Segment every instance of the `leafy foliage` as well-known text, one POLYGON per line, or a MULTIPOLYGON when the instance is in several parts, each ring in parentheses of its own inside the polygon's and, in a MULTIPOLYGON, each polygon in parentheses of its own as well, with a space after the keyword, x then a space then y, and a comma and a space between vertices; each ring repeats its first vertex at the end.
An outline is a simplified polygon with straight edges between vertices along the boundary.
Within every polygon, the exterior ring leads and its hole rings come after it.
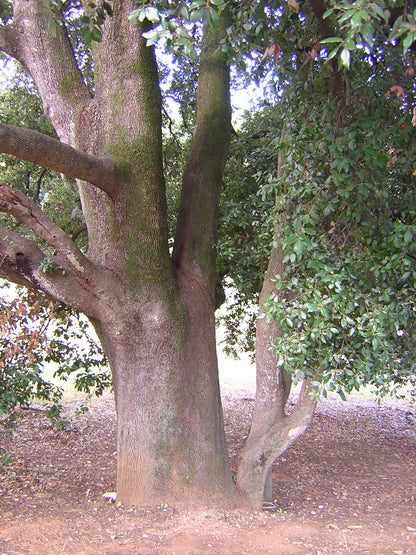
POLYGON ((101 395, 105 389, 111 385, 111 378, 106 362, 105 356, 90 333, 86 321, 73 313, 67 308, 37 292, 22 289, 17 292, 10 301, 1 300, 0 317, 0 425, 4 431, 12 429, 19 407, 27 407, 34 398, 50 403, 46 412, 52 420, 59 424, 63 422, 60 416, 61 408, 62 389, 45 376, 46 365, 56 365, 55 376, 67 381, 69 376, 74 376, 74 388, 89 395, 101 395))
POLYGON ((97 3, 91 2, 87 4, 84 4, 84 13, 80 18, 80 30, 86 44, 90 44, 93 41, 100 42, 102 37, 101 27, 104 21, 107 16, 112 16, 112 8, 110 3, 106 1, 102 1, 97 3))
POLYGON ((379 0, 375 1, 367 0, 359 0, 353 3, 343 0, 339 2, 332 2, 332 6, 326 12, 324 17, 333 20, 338 29, 338 36, 330 37, 321 42, 330 46, 330 51, 329 59, 339 54, 340 64, 349 68, 352 54, 356 49, 364 46, 373 51, 377 41, 383 35, 386 49, 390 48, 389 41, 392 45, 398 42, 402 44, 403 55, 407 56, 412 45, 416 40, 416 8, 413 12, 409 9, 408 2, 404 1, 379 0))
POLYGON ((281 126, 280 115, 277 110, 270 107, 265 107, 262 111, 252 115, 247 113, 243 125, 232 140, 231 151, 225 174, 220 206, 220 221, 218 245, 218 274, 229 285, 227 309, 220 314, 219 321, 226 326, 224 349, 228 354, 236 356, 240 350, 255 353, 255 326, 259 293, 270 253, 274 216, 274 197, 262 194, 261 185, 274 178, 276 167, 276 154, 279 142, 279 131, 281 126))
MULTIPOLYGON (((226 37, 220 41, 218 48, 227 55, 230 61, 235 63, 239 69, 250 72, 250 79, 262 76, 266 70, 271 68, 282 75, 292 68, 291 57, 299 44, 300 29, 305 25, 305 18, 301 17, 297 0, 279 0, 267 3, 248 0, 241 2, 227 2, 223 0, 197 0, 174 2, 167 0, 152 2, 137 0, 139 6, 130 15, 130 21, 135 24, 147 22, 151 27, 145 34, 148 46, 158 44, 166 51, 178 54, 195 62, 198 58, 201 35, 201 23, 206 24, 215 30, 224 12, 230 16, 226 37), (278 68, 270 61, 269 54, 274 61, 281 60, 278 68)), ((311 50, 311 45, 308 38, 305 43, 305 49, 311 50)))
POLYGON ((201 21, 210 25, 214 31, 218 26, 219 18, 227 3, 223 0, 194 0, 190 2, 148 2, 144 0, 138 0, 139 7, 132 11, 129 18, 132 24, 149 22, 153 25, 144 35, 147 40, 147 45, 151 46, 159 42, 170 52, 181 52, 195 62, 197 58, 196 40, 201 35, 193 23, 201 21))
POLYGON ((90 45, 92 41, 101 42, 102 34, 101 28, 107 16, 111 17, 113 13, 111 3, 104 0, 97 0, 97 2, 80 2, 77 0, 47 0, 43 2, 45 15, 47 18, 49 28, 49 32, 56 34, 55 26, 61 26, 70 23, 71 27, 75 21, 85 44, 90 45))
POLYGON ((354 76, 358 83, 372 83, 351 98, 351 103, 343 109, 325 102, 325 97, 315 97, 313 104, 297 90, 297 105, 287 105, 285 116, 290 123, 279 148, 285 160, 284 172, 271 188, 278 195, 277 218, 281 222, 279 239, 283 248, 286 271, 276 278, 276 292, 264 305, 268 318, 278 320, 283 332, 273 343, 281 364, 299 380, 306 377, 320 384, 320 392, 337 391, 341 396, 370 383, 381 396, 413 380, 415 375, 416 273, 416 253, 413 238, 416 232, 414 169, 415 149, 410 107, 384 95, 384 75, 376 73, 364 57, 354 76))

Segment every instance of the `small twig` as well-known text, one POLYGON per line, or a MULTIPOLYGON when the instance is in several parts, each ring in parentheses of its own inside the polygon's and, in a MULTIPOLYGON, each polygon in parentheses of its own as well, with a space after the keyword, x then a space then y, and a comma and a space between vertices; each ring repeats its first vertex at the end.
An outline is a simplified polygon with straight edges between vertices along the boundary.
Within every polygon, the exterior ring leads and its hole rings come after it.
POLYGON ((20 406, 19 408, 22 410, 38 412, 47 412, 47 409, 40 408, 28 406, 20 406))
POLYGON ((174 139, 177 144, 181 147, 181 144, 174 131, 173 132, 173 127, 174 123, 171 117, 167 111, 165 107, 162 108, 162 109, 168 120, 168 125, 169 131, 171 135, 174 139))

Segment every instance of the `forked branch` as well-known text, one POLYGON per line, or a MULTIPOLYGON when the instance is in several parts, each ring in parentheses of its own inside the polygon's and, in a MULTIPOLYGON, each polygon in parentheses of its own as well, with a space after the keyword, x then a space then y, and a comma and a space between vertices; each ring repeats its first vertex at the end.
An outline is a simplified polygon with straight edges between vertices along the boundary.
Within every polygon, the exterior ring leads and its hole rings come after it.
POLYGON ((97 309, 97 300, 92 291, 71 272, 71 270, 59 256, 47 255, 32 241, 23 237, 3 226, 0 226, 0 277, 12 282, 31 288, 40 289, 52 297, 72 307, 94 317, 97 309), (49 265, 49 269, 41 268, 46 260, 49 265))
POLYGON ((259 510, 265 498, 271 499, 271 467, 274 461, 294 443, 305 431, 313 415, 317 403, 314 389, 309 380, 304 380, 296 406, 290 414, 279 418, 270 424, 266 422, 262 427, 257 421, 254 432, 253 426, 242 453, 237 476, 237 486, 246 503, 253 509, 259 510))
POLYGON ((62 259, 76 276, 83 278, 87 272, 92 270, 92 264, 82 253, 68 235, 58 226, 47 217, 38 206, 21 192, 12 189, 3 184, 0 184, 0 211, 11 215, 27 226, 36 234, 45 241, 57 251, 62 259))

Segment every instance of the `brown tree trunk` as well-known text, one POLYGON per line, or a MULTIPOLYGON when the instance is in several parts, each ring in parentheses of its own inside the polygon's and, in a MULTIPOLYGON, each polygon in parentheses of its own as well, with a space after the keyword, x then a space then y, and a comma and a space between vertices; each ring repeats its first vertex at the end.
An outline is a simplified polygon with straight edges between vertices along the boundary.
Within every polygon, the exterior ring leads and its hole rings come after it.
MULTIPOLYGON (((291 378, 282 365, 278 367, 278 357, 273 348, 273 340, 281 335, 282 331, 278 322, 266 320, 262 306, 269 296, 275 292, 274 278, 278 275, 283 275, 284 267, 283 261, 284 253, 281 245, 280 226, 276 222, 273 245, 259 300, 259 317, 256 328, 256 397, 250 433, 242 452, 237 477, 237 486, 249 506, 257 510, 261 508, 263 502, 271 502, 273 497, 272 464, 305 430, 314 412, 316 401, 310 394, 314 392, 308 382, 304 381, 296 406, 289 415, 285 410, 291 387, 291 378)), ((278 177, 284 176, 284 159, 281 153, 278 158, 277 171, 278 177)))
POLYGON ((304 432, 314 412, 316 400, 309 395, 313 392, 308 382, 304 382, 296 406, 290 414, 286 414, 286 405, 291 387, 291 379, 282 366, 277 366, 277 357, 272 347, 272 341, 282 333, 277 321, 268 323, 262 315, 262 304, 274 290, 273 278, 282 272, 282 261, 283 255, 277 235, 272 250, 260 298, 259 318, 256 331, 256 399, 250 433, 242 452, 237 477, 237 486, 249 506, 257 510, 261 508, 263 501, 272 501, 272 464, 304 432))
POLYGON ((94 324, 112 369, 117 413, 117 499, 124 505, 161 504, 231 507, 236 504, 236 489, 232 480, 225 439, 218 379, 215 334, 215 249, 219 195, 230 136, 229 68, 224 54, 216 48, 228 25, 224 15, 216 32, 208 28, 203 39, 198 92, 197 124, 191 155, 185 174, 173 258, 169 252, 167 232, 167 208, 162 159, 161 100, 154 49, 146 46, 140 27, 129 24, 128 15, 136 6, 131 0, 112 0, 113 16, 105 20, 101 42, 93 46, 95 79, 93 94, 85 85, 64 26, 53 26, 42 0, 14 0, 14 22, 0 29, 0 48, 22 62, 33 77, 42 98, 44 109, 62 142, 27 131, 0 125, 0 150, 77 177, 88 234, 88 251, 84 255, 66 234, 22 194, 0 184, 0 210, 21 220, 54 250, 52 272, 44 273, 38 269, 44 253, 36 244, 0 226, 1 273, 14 280, 39 289, 85 313, 94 324))
POLYGON ((126 324, 125 313, 118 326, 96 326, 112 367, 117 413, 117 500, 124 505, 165 504, 176 506, 232 507, 236 502, 236 494, 231 474, 225 437, 219 388, 214 325, 214 310, 212 302, 196 281, 180 278, 179 298, 175 301, 171 299, 170 304, 150 299, 141 313, 141 325, 126 324))

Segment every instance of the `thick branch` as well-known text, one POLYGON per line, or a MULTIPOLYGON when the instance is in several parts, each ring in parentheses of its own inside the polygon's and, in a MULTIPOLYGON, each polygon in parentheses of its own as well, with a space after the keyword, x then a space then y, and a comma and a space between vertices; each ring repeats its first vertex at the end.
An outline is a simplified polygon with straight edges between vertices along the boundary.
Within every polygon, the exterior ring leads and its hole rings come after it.
MULTIPOLYGON (((41 249, 30 240, 25 238, 3 226, 0 226, 0 275, 7 280, 30 287, 39 287, 38 281, 34 275, 40 261, 44 259, 45 255, 41 249)), ((57 267, 61 265, 56 264, 57 267)))
POLYGON ((20 61, 19 35, 15 28, 11 25, 6 25, 4 26, 0 26, 0 50, 6 54, 19 61, 20 61))
POLYGON ((44 240, 58 252, 62 259, 68 266, 73 274, 84 280, 84 278, 87 272, 92 272, 94 267, 91 263, 81 252, 75 244, 66 233, 54 223, 38 208, 36 204, 19 191, 12 190, 4 184, 0 184, 0 211, 14 216, 22 223, 26 225, 40 237, 44 240))
POLYGON ((29 276, 22 274, 17 262, 18 259, 17 254, 24 250, 37 249, 40 261, 42 253, 34 244, 2 226, 0 226, 0 277, 19 285, 23 285, 29 288, 35 287, 35 285, 29 276))
MULTIPOLYGON (((270 254, 267 268, 259 298, 259 318, 256 325, 256 401, 253 416, 251 432, 255 434, 257 428, 263 430, 268 428, 276 421, 286 416, 285 408, 291 387, 291 377, 278 363, 278 356, 272 346, 275 339, 282 336, 282 331, 280 323, 273 320, 269 322, 265 317, 263 304, 272 294, 276 293, 275 282, 276 275, 284 275, 285 267, 281 231, 285 223, 285 216, 279 215, 275 220, 273 238, 273 244, 270 254)), ((281 150, 278 154, 277 167, 277 176, 280 180, 283 176, 286 160, 285 154, 281 150)), ((281 139, 283 142, 287 134, 286 124, 281 131, 281 139)), ((278 200, 276 196, 276 206, 278 200)))
POLYGON ((53 256, 48 256, 52 264, 51 272, 44 272, 39 269, 41 263, 45 258, 45 253, 31 241, 0 225, 0 277, 24 286, 40 289, 52 297, 76 309, 90 315, 95 315, 96 299, 91 293, 81 286, 79 282, 59 257, 53 256))
POLYGON ((214 33, 209 27, 205 31, 202 48, 197 97, 197 123, 190 157, 184 173, 181 199, 173 255, 175 264, 195 277, 213 298, 215 287, 215 247, 217 235, 218 206, 225 164, 228 153, 231 129, 231 111, 229 93, 229 67, 223 53, 219 51, 218 46, 227 26, 227 18, 223 13, 218 30, 214 33))
POLYGON ((80 110, 91 101, 91 94, 78 67, 68 33, 65 24, 58 25, 55 20, 56 16, 46 3, 41 0, 13 0, 13 18, 12 29, 15 33, 8 41, 17 43, 15 53, 11 52, 22 63, 33 79, 42 99, 43 108, 46 115, 51 122, 61 140, 74 146, 74 127, 70 122, 76 122, 79 116, 80 110))
POLYGON ((77 178, 90 183, 107 193, 110 197, 115 194, 119 181, 119 175, 117 167, 111 159, 87 154, 44 134, 34 131, 4 124, 0 124, 0 152, 13 155, 21 159, 46 167, 53 169, 69 177, 77 178))

